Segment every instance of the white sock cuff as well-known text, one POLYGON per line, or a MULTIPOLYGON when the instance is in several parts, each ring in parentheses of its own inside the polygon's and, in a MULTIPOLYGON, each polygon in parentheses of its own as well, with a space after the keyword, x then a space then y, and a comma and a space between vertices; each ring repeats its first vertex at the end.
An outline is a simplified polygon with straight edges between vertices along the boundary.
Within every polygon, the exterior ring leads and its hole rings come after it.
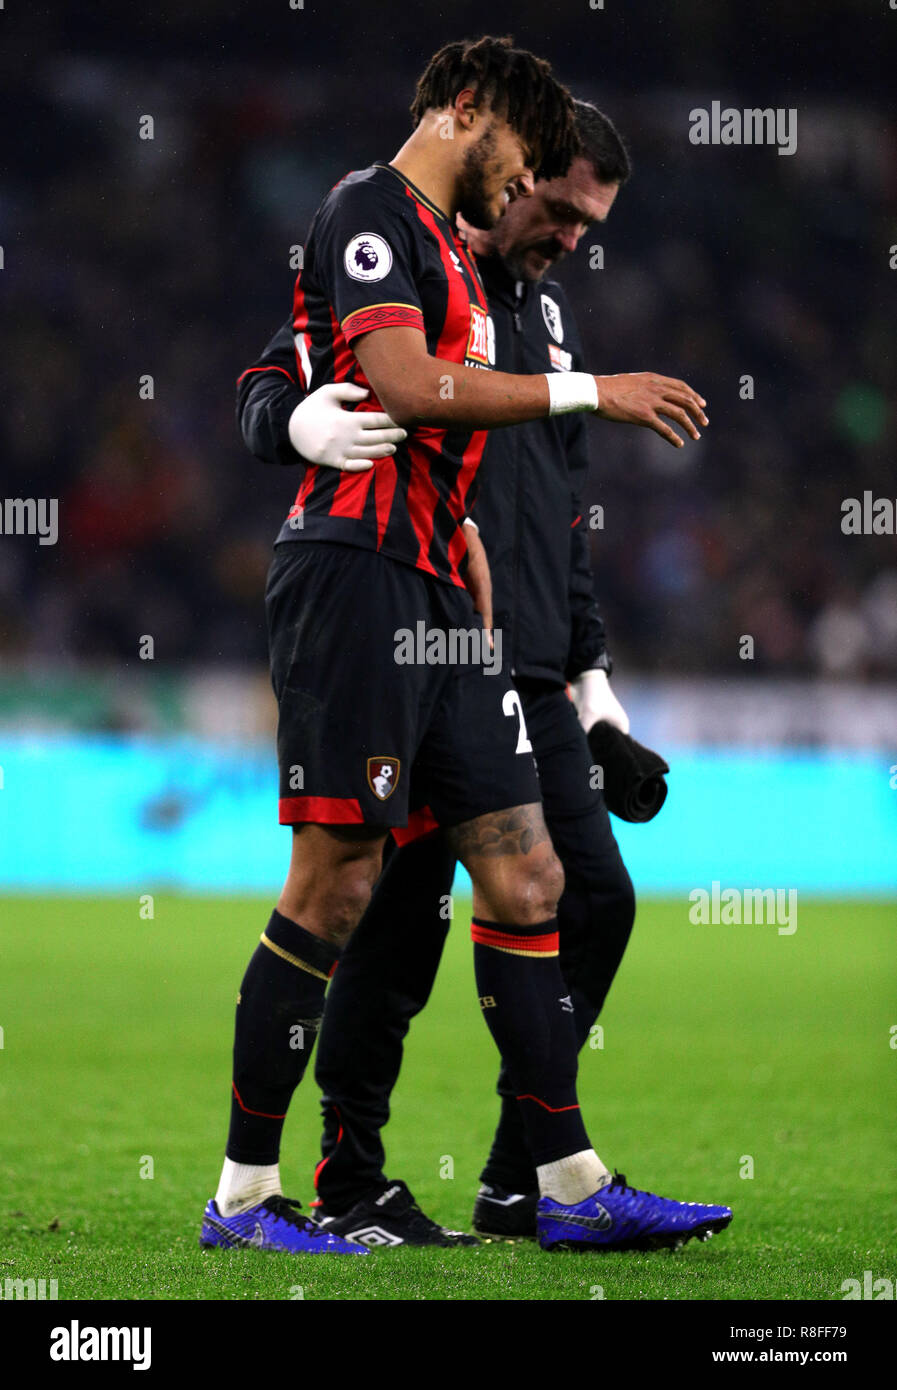
POLYGON ((226 1157, 223 1166, 215 1199, 219 1211, 223 1215, 230 1215, 257 1205, 266 1198, 282 1193, 279 1164, 267 1165, 252 1165, 237 1163, 226 1157))
POLYGON ((572 1205, 593 1194, 610 1180, 611 1174, 594 1150, 590 1148, 537 1167, 540 1195, 548 1196, 565 1205, 572 1205))

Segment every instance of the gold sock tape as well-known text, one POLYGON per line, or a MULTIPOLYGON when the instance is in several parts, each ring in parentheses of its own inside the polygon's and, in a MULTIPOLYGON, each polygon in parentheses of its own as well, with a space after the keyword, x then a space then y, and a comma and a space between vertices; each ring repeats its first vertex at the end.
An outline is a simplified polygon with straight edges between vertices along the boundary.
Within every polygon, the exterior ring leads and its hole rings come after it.
POLYGON ((298 968, 326 982, 329 981, 329 976, 313 967, 269 939, 264 931, 259 940, 279 957, 298 968))
POLYGON ((549 951, 528 950, 501 946, 497 946, 490 943, 479 943, 487 945, 489 949, 495 950, 502 953, 531 958, 546 959, 553 957, 559 956, 559 950, 549 951))

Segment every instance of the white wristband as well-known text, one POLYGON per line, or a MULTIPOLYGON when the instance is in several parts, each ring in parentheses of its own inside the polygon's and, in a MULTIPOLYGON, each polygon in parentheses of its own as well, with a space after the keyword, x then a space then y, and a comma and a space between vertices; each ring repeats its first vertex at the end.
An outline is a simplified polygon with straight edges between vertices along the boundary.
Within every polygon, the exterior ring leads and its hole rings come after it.
POLYGON ((551 372, 545 374, 548 385, 550 401, 549 416, 580 411, 596 411, 599 404, 597 387, 595 379, 591 374, 580 372, 551 372))

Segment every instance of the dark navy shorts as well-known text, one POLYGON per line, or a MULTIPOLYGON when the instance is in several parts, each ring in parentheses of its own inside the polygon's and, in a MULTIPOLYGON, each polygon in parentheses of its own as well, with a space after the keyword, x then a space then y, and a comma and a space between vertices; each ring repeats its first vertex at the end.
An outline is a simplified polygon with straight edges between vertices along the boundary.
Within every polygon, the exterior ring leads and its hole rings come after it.
POLYGON ((278 704, 279 819, 282 824, 305 823, 392 828, 401 844, 439 826, 450 827, 487 813, 540 800, 539 783, 520 700, 507 672, 483 646, 482 624, 467 590, 440 581, 413 567, 359 547, 299 539, 277 545, 268 578, 266 601, 272 681, 278 704))

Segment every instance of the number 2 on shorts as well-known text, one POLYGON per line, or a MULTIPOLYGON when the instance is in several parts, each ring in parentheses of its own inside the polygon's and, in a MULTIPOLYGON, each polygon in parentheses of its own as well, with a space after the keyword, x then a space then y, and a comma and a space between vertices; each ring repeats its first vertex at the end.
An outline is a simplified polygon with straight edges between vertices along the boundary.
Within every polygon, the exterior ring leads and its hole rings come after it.
POLYGON ((510 717, 516 714, 519 724, 517 745, 515 750, 515 754, 532 753, 532 745, 528 737, 524 715, 520 696, 516 690, 509 690, 503 695, 502 708, 504 714, 510 717))

